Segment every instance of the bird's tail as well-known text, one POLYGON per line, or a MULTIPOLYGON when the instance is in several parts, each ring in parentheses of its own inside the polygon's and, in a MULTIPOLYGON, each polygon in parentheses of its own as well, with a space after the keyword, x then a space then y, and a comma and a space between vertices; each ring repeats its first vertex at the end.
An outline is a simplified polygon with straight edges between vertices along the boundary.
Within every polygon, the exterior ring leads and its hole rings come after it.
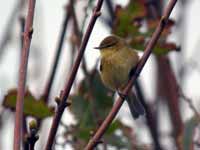
POLYGON ((127 102, 131 113, 134 119, 137 119, 140 115, 144 115, 145 114, 145 110, 143 106, 136 96, 133 92, 130 92, 130 93, 126 99, 127 102))

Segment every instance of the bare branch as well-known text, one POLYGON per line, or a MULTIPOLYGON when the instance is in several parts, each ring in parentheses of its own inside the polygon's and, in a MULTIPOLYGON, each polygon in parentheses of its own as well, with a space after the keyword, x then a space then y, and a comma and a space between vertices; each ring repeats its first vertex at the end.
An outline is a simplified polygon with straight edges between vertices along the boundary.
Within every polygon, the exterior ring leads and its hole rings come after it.
POLYGON ((21 138, 22 129, 23 113, 23 108, 25 91, 26 75, 28 62, 28 58, 30 46, 33 30, 33 23, 35 4, 36 0, 29 0, 29 4, 28 13, 25 25, 25 29, 23 43, 21 60, 20 65, 19 73, 18 88, 17 96, 16 111, 15 121, 14 138, 14 150, 20 150, 21 138))
POLYGON ((177 87, 178 87, 176 79, 173 71, 170 64, 169 59, 165 56, 161 56, 157 58, 158 64, 158 70, 160 78, 159 83, 159 89, 161 89, 161 96, 164 96, 166 101, 167 107, 168 105, 171 120, 173 128, 173 137, 175 141, 176 146, 178 150, 182 150, 182 140, 181 140, 183 132, 183 127, 184 125, 181 116, 179 106, 179 97, 177 87))
POLYGON ((83 38, 83 40, 80 46, 79 52, 74 65, 73 66, 72 70, 69 77, 68 82, 67 82, 63 91, 61 95, 61 100, 59 104, 57 110, 53 119, 53 122, 50 131, 48 139, 45 150, 51 150, 53 143, 58 127, 60 121, 63 113, 66 106, 67 102, 66 102, 70 92, 71 88, 76 76, 79 66, 85 50, 87 44, 92 31, 97 18, 101 15, 100 10, 102 6, 103 0, 98 0, 97 4, 94 10, 92 17, 90 21, 86 32, 83 38))
POLYGON ((182 99, 183 97, 183 99, 187 104, 188 102, 188 104, 190 108, 194 113, 196 116, 197 117, 198 117, 199 122, 200 120, 200 114, 199 113, 192 102, 192 99, 191 99, 184 94, 182 90, 182 88, 181 90, 179 86, 179 95, 182 99))
POLYGON ((159 136, 156 120, 157 119, 155 113, 156 112, 152 110, 150 106, 150 105, 147 104, 144 97, 142 89, 140 85, 140 82, 137 80, 136 79, 135 85, 136 91, 139 99, 144 107, 146 111, 146 123, 148 126, 153 140, 155 149, 158 150, 162 150, 161 144, 160 144, 159 140, 159 136))

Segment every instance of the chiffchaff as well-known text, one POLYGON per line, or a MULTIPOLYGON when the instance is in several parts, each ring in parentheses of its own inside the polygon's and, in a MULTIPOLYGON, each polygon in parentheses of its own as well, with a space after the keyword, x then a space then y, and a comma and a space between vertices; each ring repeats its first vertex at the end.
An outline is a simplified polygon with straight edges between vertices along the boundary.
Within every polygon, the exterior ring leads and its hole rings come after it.
MULTIPOLYGON (((137 65, 139 61, 139 58, 137 52, 133 49, 129 47, 123 39, 119 37, 114 35, 110 35, 102 40, 99 46, 94 48, 100 50, 101 63, 100 66, 100 75, 103 82, 105 86, 113 90, 113 91, 117 91, 120 96, 124 96, 121 93, 127 84, 137 65)), ((145 111, 141 103, 137 99, 134 93, 130 91, 130 94, 124 98, 127 100, 131 113, 134 118, 137 118, 145 113, 145 111)))

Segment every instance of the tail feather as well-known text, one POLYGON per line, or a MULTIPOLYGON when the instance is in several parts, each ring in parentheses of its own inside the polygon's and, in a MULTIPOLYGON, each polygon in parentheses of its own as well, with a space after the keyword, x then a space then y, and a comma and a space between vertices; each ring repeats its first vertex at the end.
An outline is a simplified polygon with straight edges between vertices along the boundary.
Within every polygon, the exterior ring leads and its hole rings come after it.
POLYGON ((137 119, 140 115, 144 115, 145 114, 145 110, 143 106, 136 96, 134 96, 136 95, 132 93, 130 96, 128 96, 126 100, 128 104, 130 111, 134 119, 137 119))
POLYGON ((140 114, 135 108, 131 102, 131 101, 127 99, 127 104, 128 102, 129 109, 133 118, 136 119, 140 116, 140 114))

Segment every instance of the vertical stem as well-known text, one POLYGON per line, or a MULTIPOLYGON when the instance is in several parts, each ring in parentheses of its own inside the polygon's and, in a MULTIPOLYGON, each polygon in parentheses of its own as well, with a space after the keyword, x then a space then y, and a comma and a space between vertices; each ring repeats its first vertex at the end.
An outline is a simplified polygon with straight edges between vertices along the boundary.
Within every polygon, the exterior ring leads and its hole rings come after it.
POLYGON ((109 13, 111 18, 110 22, 109 22, 111 26, 112 26, 114 18, 115 18, 115 13, 114 12, 112 0, 107 0, 105 1, 107 8, 107 9, 109 13))
POLYGON ((151 107, 149 107, 149 105, 145 102, 143 92, 138 80, 136 80, 135 85, 135 86, 137 93, 139 99, 143 105, 146 111, 146 121, 148 126, 150 130, 151 135, 153 139, 154 144, 154 148, 157 150, 162 150, 161 143, 160 145, 158 130, 157 130, 158 128, 157 127, 155 115, 155 112, 152 111, 151 107))
POLYGON ((28 13, 25 25, 25 29, 23 43, 22 51, 22 55, 20 63, 19 75, 18 86, 17 98, 16 109, 15 123, 14 136, 14 150, 20 150, 21 140, 22 127, 23 115, 23 108, 25 91, 26 75, 28 62, 28 58, 31 40, 33 29, 32 24, 33 26, 33 21, 35 4, 36 0, 29 0, 29 4, 28 13))
MULTIPOLYGON (((22 34, 24 33, 25 22, 25 18, 23 17, 21 17, 20 19, 21 31, 20 33, 21 37, 20 35, 21 39, 21 50, 23 46, 23 38, 22 34)), ((24 139, 27 133, 26 117, 26 116, 23 115, 23 134, 22 138, 24 139)), ((23 140, 23 147, 25 150, 27 145, 25 140, 23 140)), ((21 56, 22 54, 20 49, 19 55, 20 53, 19 58, 19 60, 21 60, 21 56)))
POLYGON ((181 140, 183 132, 183 128, 184 124, 183 124, 180 112, 179 105, 179 98, 178 87, 176 79, 171 67, 170 63, 168 58, 164 56, 160 56, 158 59, 158 67, 160 75, 159 74, 160 80, 159 84, 162 84, 159 86, 163 88, 163 96, 167 99, 166 103, 167 102, 169 110, 172 123, 173 127, 173 131, 174 133, 173 135, 175 140, 176 146, 178 150, 183 150, 181 140))

